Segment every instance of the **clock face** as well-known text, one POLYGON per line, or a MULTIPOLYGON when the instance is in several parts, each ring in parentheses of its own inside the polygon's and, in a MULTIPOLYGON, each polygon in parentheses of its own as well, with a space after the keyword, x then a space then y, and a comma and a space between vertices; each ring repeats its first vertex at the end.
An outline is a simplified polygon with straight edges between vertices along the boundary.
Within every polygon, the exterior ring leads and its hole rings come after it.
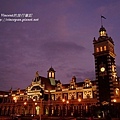
POLYGON ((100 70, 102 72, 106 71, 105 70, 105 67, 101 67, 100 70))

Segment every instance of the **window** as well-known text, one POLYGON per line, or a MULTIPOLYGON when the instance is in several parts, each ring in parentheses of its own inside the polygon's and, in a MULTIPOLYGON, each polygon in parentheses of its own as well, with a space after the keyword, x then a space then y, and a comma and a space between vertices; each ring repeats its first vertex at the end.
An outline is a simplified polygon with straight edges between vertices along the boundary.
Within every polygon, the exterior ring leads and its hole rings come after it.
POLYGON ((49 72, 49 77, 51 77, 51 72, 49 72))
POLYGON ((112 65, 112 72, 115 72, 115 67, 116 66, 112 65))
POLYGON ((74 100, 74 96, 72 94, 71 99, 74 100))
POLYGON ((117 87, 115 90, 115 93, 118 97, 119 95, 119 89, 117 87))
POLYGON ((106 32, 105 31, 101 31, 100 34, 100 36, 106 36, 106 32))
POLYGON ((104 51, 106 51, 106 46, 104 46, 104 51))
POLYGON ((103 49, 104 48, 100 47, 100 51, 103 51, 103 49))
POLYGON ((62 97, 58 96, 57 100, 61 100, 61 98, 62 97))
POLYGON ((68 97, 67 93, 65 93, 64 92, 63 97, 66 101, 68 98, 68 97))
POLYGON ((54 100, 54 95, 51 95, 51 100, 54 100))
POLYGON ((48 115, 49 113, 49 111, 47 107, 45 110, 45 114, 48 115))
POLYGON ((96 52, 99 52, 99 48, 96 48, 96 52))
POLYGON ((20 100, 23 100, 23 97, 20 97, 20 100))
POLYGON ((54 78, 54 72, 52 72, 52 78, 54 78))
POLYGON ((82 93, 78 93, 78 99, 81 98, 82 98, 82 93))

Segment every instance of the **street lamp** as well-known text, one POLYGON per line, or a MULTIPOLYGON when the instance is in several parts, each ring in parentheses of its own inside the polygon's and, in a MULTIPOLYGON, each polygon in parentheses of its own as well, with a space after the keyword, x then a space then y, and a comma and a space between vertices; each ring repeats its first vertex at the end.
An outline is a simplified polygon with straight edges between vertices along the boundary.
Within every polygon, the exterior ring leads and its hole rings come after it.
MULTIPOLYGON (((67 108, 67 104, 69 104, 69 103, 68 99, 67 101, 64 99, 62 99, 63 105, 63 106, 61 107, 65 108, 63 107, 64 105, 65 102, 66 104, 66 108, 67 108)), ((62 111, 62 115, 64 118, 64 109, 62 111)), ((66 109, 67 111, 66 112, 69 110, 67 109, 66 109)))
POLYGON ((42 97, 40 100, 41 105, 40 110, 40 120, 41 120, 41 116, 42 108, 42 97))
POLYGON ((14 95, 13 100, 15 103, 14 115, 15 113, 16 115, 16 107, 17 97, 15 96, 14 95))
POLYGON ((69 104, 69 101, 67 99, 66 103, 69 104))
POLYGON ((27 105, 27 102, 24 102, 24 105, 27 105))
POLYGON ((27 102, 24 102, 24 106, 25 114, 26 116, 26 108, 27 102))
POLYGON ((68 106, 67 106, 69 103, 68 99, 66 102, 66 105, 67 103, 66 108, 67 108, 66 115, 68 115, 68 106))
MULTIPOLYGON (((78 110, 80 110, 80 114, 81 112, 80 116, 82 116, 82 110, 80 109, 82 109, 80 105, 77 107, 79 107, 78 110)), ((80 97, 79 99, 78 97, 78 101, 80 104, 81 100, 80 97)), ((79 111, 78 112, 79 114, 79 111)))
POLYGON ((17 97, 15 95, 13 98, 14 102, 17 102, 17 97))
POLYGON ((65 99, 62 99, 63 104, 65 101, 65 99))
POLYGON ((64 118, 64 111, 63 107, 64 105, 65 99, 62 99, 63 104, 62 107, 63 111, 62 109, 62 115, 64 118))
POLYGON ((36 107, 37 109, 36 105, 37 107, 37 102, 35 102, 35 116, 36 114, 36 107))
POLYGON ((81 99, 79 97, 78 102, 81 102, 81 99))
POLYGON ((36 115, 36 107, 37 103, 36 101, 35 103, 36 99, 33 99, 34 103, 33 101, 33 116, 36 115))
POLYGON ((113 102, 117 102, 117 100, 115 99, 113 99, 113 102))

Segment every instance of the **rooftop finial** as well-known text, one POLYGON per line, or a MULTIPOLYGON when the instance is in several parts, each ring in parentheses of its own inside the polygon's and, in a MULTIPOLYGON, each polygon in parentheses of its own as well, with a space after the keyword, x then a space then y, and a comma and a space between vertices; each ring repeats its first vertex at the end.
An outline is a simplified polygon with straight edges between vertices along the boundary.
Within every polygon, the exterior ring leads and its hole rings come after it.
POLYGON ((40 72, 36 71, 35 77, 39 77, 39 73, 40 72))

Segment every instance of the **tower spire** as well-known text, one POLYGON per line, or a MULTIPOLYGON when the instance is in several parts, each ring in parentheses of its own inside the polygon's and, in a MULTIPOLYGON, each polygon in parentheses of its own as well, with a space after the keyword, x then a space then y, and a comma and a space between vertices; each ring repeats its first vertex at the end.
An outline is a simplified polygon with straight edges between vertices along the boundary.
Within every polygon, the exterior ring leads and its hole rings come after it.
MULTIPOLYGON (((119 85, 119 81, 117 81, 117 77, 115 61, 115 60, 114 43, 111 37, 107 36, 106 30, 102 25, 99 31, 100 35, 98 38, 98 40, 93 39, 94 49, 94 55, 93 53, 95 60, 95 68, 96 80, 97 92, 97 96, 98 104, 101 106, 107 105, 111 105, 112 104, 114 99, 112 99, 116 97, 116 95, 115 90, 117 89, 119 85)), ((101 19, 105 17, 103 16, 101 16, 101 19)))

